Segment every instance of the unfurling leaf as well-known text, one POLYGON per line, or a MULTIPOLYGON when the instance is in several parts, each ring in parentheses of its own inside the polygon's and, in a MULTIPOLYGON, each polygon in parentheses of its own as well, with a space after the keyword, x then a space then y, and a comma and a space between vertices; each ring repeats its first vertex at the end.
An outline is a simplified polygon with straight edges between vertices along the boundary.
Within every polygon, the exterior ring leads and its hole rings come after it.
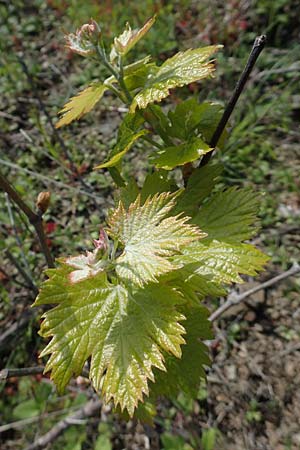
POLYGON ((116 273, 122 280, 129 281, 137 285, 141 286, 148 282, 156 282, 158 276, 181 267, 180 263, 175 264, 170 261, 170 257, 181 252, 186 245, 205 236, 197 227, 187 224, 188 217, 166 217, 175 205, 174 194, 163 193, 148 198, 141 207, 140 202, 140 197, 126 210, 121 202, 118 207, 109 218, 109 227, 108 232, 114 239, 118 239, 124 247, 122 254, 116 259, 116 273))
POLYGON ((101 34, 100 26, 95 22, 92 18, 89 23, 83 25, 77 30, 75 34, 72 33, 65 36, 66 40, 66 47, 73 52, 79 54, 83 56, 88 56, 92 55, 96 53, 96 46, 100 38, 101 34))
POLYGON ((56 128, 60 128, 61 126, 66 125, 72 122, 73 120, 81 118, 84 114, 88 113, 102 97, 106 90, 110 89, 103 84, 98 82, 92 84, 88 87, 75 96, 70 99, 64 106, 60 113, 62 116, 56 124, 56 128))
POLYGON ((154 72, 149 76, 144 88, 135 96, 130 108, 130 112, 134 112, 137 106, 141 109, 146 108, 149 103, 158 102, 169 95, 169 90, 174 88, 183 86, 190 83, 211 76, 214 70, 214 65, 206 60, 221 47, 217 45, 196 49, 192 49, 177 53, 176 55, 166 61, 154 72))
POLYGON ((124 56, 130 51, 132 47, 134 47, 139 40, 147 33, 155 21, 156 17, 154 16, 147 21, 141 29, 132 30, 128 22, 127 21, 126 27, 122 34, 114 39, 114 44, 112 45, 112 49, 110 55, 110 62, 114 62, 119 55, 124 56))
POLYGON ((109 283, 103 271, 92 277, 74 283, 70 281, 69 275, 72 268, 61 260, 60 267, 47 272, 50 278, 43 285, 35 304, 55 303, 59 305, 44 314, 40 334, 44 337, 52 337, 51 341, 43 351, 41 356, 50 355, 44 372, 51 371, 51 377, 61 393, 72 376, 80 374, 87 359, 91 357, 90 377, 96 390, 101 390, 107 402, 113 399, 115 405, 120 405, 121 410, 126 409, 131 417, 138 403, 148 391, 148 379, 154 381, 153 368, 165 370, 163 351, 181 357, 181 345, 185 342, 183 338, 185 330, 179 322, 185 319, 184 315, 176 311, 176 305, 182 303, 182 298, 171 288, 150 284, 142 289, 132 289, 128 287, 109 283))

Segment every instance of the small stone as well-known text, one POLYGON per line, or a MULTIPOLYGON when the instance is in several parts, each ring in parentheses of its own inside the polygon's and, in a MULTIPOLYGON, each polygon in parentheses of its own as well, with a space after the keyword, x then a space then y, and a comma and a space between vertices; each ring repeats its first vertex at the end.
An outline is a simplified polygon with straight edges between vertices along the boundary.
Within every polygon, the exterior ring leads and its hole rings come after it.
POLYGON ((225 372, 226 376, 229 381, 233 381, 236 380, 237 376, 237 370, 235 365, 229 365, 225 367, 225 372))
POLYGON ((245 316, 244 319, 249 322, 254 322, 256 319, 256 315, 254 311, 248 311, 245 316))
POLYGON ((284 367, 286 375, 291 378, 293 378, 295 375, 295 366, 292 361, 288 361, 285 363, 285 367, 284 367))

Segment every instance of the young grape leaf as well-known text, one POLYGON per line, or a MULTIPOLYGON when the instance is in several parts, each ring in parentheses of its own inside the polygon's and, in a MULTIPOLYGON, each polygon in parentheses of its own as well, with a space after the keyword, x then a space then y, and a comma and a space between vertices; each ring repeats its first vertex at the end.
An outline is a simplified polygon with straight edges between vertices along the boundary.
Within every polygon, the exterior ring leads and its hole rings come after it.
POLYGON ((201 156, 212 150, 202 139, 198 137, 191 138, 191 140, 176 146, 171 146, 157 152, 157 156, 155 156, 152 160, 156 167, 165 169, 166 170, 172 170, 175 166, 183 165, 189 162, 192 162, 196 160, 201 156))
POLYGON ((138 29, 132 30, 128 22, 127 21, 126 27, 122 34, 118 37, 114 37, 114 43, 113 43, 110 55, 110 62, 114 62, 119 55, 124 56, 133 48, 136 44, 149 30, 154 23, 157 16, 154 16, 146 22, 142 28, 138 29))
POLYGON ((180 323, 185 318, 183 314, 177 311, 176 306, 182 304, 182 299, 174 289, 152 283, 141 289, 134 289, 120 285, 114 285, 108 282, 104 271, 92 277, 74 283, 70 282, 69 273, 75 269, 61 260, 59 267, 48 271, 49 280, 44 282, 34 305, 51 304, 59 305, 44 313, 40 333, 44 338, 53 337, 40 356, 50 355, 44 372, 51 371, 51 377, 54 381, 59 392, 62 392, 72 376, 80 374, 87 359, 91 357, 90 377, 96 390, 101 390, 107 403, 112 399, 115 405, 120 405, 121 410, 126 409, 131 417, 139 401, 143 399, 143 394, 148 395, 148 379, 154 381, 153 368, 165 370, 163 353, 168 353, 180 358, 185 330, 180 323))
POLYGON ((223 169, 222 165, 214 163, 209 163, 208 165, 201 167, 195 169, 189 179, 186 188, 181 196, 180 196, 174 209, 175 213, 183 212, 189 216, 193 216, 197 213, 199 209, 199 205, 206 199, 211 192, 215 185, 223 169))
POLYGON ((258 271, 262 270, 269 258, 251 244, 233 244, 214 240, 206 243, 197 242, 191 244, 184 249, 183 254, 179 257, 175 256, 173 259, 175 264, 180 260, 181 264, 198 263, 195 267, 195 273, 200 275, 209 277, 211 281, 218 284, 243 283, 243 281, 239 274, 256 275, 258 271))
POLYGON ((205 78, 213 74, 214 68, 213 63, 206 60, 222 46, 217 45, 196 49, 191 49, 178 53, 164 62, 158 69, 156 73, 150 75, 144 87, 134 98, 130 108, 130 112, 134 112, 137 107, 141 109, 146 108, 149 103, 158 102, 169 95, 169 90, 177 87, 181 87, 192 82, 205 78))
POLYGON ((208 202, 203 205, 197 215, 193 219, 193 223, 195 223, 208 234, 206 240, 216 239, 220 241, 233 242, 240 242, 250 238, 254 235, 258 228, 252 224, 256 221, 256 216, 259 205, 259 197, 256 192, 248 189, 237 189, 233 187, 221 192, 215 194, 208 202))
MULTIPOLYGON (((131 64, 124 66, 123 70, 124 76, 124 82, 126 86, 129 91, 133 91, 144 86, 146 82, 148 77, 156 73, 158 69, 154 62, 150 62, 151 58, 152 57, 148 56, 131 64)), ((119 83, 115 76, 111 76, 104 81, 107 86, 119 83)))
POLYGON ((186 224, 188 217, 179 218, 178 216, 166 217, 175 204, 174 198, 178 193, 173 194, 167 193, 158 194, 148 198, 141 207, 140 200, 140 195, 127 211, 121 201, 108 220, 109 228, 108 233, 122 244, 124 248, 122 253, 116 260, 116 273, 122 280, 141 286, 149 282, 156 282, 158 276, 182 266, 180 262, 173 264, 168 257, 178 253, 189 243, 205 236, 196 226, 186 224))
POLYGON ((73 120, 78 119, 91 110, 95 105, 102 97, 105 91, 109 89, 105 84, 96 82, 92 84, 88 87, 75 96, 70 99, 64 106, 60 113, 58 113, 63 115, 56 124, 56 128, 60 128, 61 126, 66 125, 72 122, 73 120))

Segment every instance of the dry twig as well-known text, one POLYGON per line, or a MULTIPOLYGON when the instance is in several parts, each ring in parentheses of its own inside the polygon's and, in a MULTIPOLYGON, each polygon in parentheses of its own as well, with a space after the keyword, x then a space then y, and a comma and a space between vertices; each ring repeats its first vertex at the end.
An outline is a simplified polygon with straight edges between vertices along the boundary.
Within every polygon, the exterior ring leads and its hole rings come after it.
POLYGON ((245 292, 239 295, 233 295, 228 298, 223 305, 222 305, 215 311, 211 315, 209 319, 210 321, 214 321, 222 315, 227 310, 235 305, 240 303, 250 296, 259 291, 267 288, 277 283, 282 280, 294 275, 300 272, 300 267, 297 263, 288 270, 276 276, 265 282, 260 284, 245 292))
POLYGON ((65 418, 60 421, 49 431, 44 435, 35 440, 32 444, 28 446, 25 450, 36 450, 44 448, 49 444, 56 440, 66 429, 72 425, 75 425, 79 423, 82 424, 82 420, 86 419, 93 416, 100 410, 101 406, 101 400, 94 399, 89 401, 81 408, 73 414, 65 418))

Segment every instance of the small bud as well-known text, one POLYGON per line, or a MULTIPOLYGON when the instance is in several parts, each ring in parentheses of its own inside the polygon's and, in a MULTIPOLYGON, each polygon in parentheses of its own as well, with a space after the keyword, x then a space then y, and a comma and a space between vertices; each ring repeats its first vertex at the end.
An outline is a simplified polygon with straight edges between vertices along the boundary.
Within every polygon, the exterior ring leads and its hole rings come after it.
POLYGON ((37 208, 43 213, 45 213, 47 210, 49 206, 50 201, 51 193, 47 191, 43 191, 45 192, 40 192, 38 195, 36 203, 37 208))
POLYGON ((104 251, 105 253, 108 249, 109 244, 108 240, 108 237, 105 231, 101 227, 99 234, 99 239, 97 240, 93 240, 93 242, 95 246, 95 248, 99 250, 100 249, 104 251))

